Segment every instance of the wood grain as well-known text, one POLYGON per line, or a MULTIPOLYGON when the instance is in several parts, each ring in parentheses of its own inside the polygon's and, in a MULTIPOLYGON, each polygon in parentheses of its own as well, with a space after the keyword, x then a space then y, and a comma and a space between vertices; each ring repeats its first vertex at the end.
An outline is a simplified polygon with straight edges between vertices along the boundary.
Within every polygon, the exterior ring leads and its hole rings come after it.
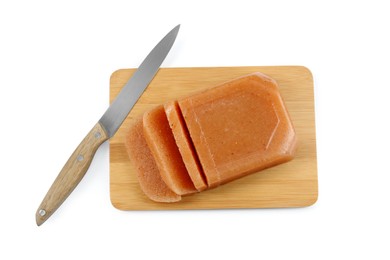
POLYGON ((86 173, 98 148, 104 141, 108 140, 108 136, 105 131, 99 123, 97 123, 86 136, 72 154, 51 186, 36 213, 36 222, 38 226, 44 223, 61 205, 79 183, 86 173))
MULTIPOLYGON (((300 66, 278 66, 266 67, 252 66, 254 67, 164 68, 160 69, 156 76, 139 100, 117 133, 110 141, 110 189, 111 201, 114 207, 123 210, 174 209, 209 209, 232 208, 262 208, 295 207, 309 206, 316 202, 318 194, 316 146, 314 108, 313 80, 311 73, 307 68, 300 66), (134 170, 127 156, 124 144, 125 135, 132 121, 147 110, 171 100, 180 98, 220 84, 226 81, 257 71, 267 74, 278 82, 281 94, 285 102, 295 127, 299 142, 297 156, 293 161, 253 174, 211 190, 184 197, 182 201, 177 203, 157 203, 150 200, 143 194, 138 184, 134 170)), ((110 81, 110 102, 114 99, 135 70, 131 69, 124 69, 113 72, 110 81)))

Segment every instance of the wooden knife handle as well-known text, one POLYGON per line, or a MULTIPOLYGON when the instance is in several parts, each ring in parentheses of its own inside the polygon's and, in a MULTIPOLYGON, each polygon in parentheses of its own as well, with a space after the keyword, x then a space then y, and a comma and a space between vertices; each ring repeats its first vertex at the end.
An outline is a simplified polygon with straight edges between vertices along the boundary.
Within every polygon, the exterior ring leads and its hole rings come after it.
POLYGON ((103 142, 109 139, 107 134, 99 122, 98 122, 82 141, 70 157, 57 177, 47 193, 36 213, 36 221, 38 226, 45 222, 60 206, 75 188, 84 176, 87 171, 98 148, 103 142))

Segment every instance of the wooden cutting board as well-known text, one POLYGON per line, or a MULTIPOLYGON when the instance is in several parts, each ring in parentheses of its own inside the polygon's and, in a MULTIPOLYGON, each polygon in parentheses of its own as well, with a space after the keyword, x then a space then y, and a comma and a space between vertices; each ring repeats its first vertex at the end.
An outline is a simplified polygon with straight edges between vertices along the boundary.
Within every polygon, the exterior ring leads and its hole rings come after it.
MULTIPOLYGON (((300 66, 285 66, 257 67, 221 67, 187 68, 161 68, 152 82, 141 97, 117 133, 110 141, 110 192, 112 204, 117 208, 123 210, 176 209, 210 209, 233 208, 264 208, 297 207, 309 206, 316 202, 318 194, 315 125, 313 83, 311 72, 307 68, 300 66), (295 127, 299 142, 298 151, 295 159, 289 162, 245 177, 211 190, 184 197, 181 202, 173 203, 157 203, 150 200, 144 195, 140 188, 133 168, 127 156, 124 143, 125 135, 130 125, 135 118, 158 104, 162 104, 170 100, 177 99, 220 84, 226 81, 257 71, 267 74, 277 81, 282 95, 295 127)), ((113 72, 110 81, 110 101, 113 100, 136 69, 123 69, 113 72)))

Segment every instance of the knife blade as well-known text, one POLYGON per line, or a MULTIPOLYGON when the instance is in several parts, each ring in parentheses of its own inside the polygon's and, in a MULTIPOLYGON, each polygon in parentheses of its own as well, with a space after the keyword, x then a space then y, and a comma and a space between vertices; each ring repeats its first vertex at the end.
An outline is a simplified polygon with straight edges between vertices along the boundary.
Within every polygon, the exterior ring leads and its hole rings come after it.
POLYGON ((75 150, 67 161, 45 196, 36 213, 36 222, 38 226, 44 223, 61 205, 79 183, 86 173, 98 148, 103 143, 114 135, 121 125, 137 101, 156 74, 158 70, 174 43, 180 27, 178 24, 157 44, 144 60, 97 123, 90 131, 75 150))

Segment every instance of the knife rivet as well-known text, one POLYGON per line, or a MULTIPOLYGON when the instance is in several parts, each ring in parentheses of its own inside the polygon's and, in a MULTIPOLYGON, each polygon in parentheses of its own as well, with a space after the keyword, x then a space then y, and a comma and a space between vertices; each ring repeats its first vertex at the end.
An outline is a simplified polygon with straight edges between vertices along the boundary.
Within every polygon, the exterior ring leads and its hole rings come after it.
POLYGON ((82 162, 84 158, 83 155, 81 155, 81 154, 77 156, 77 159, 80 163, 81 160, 82 162))
POLYGON ((39 215, 43 217, 44 216, 46 215, 46 211, 44 209, 40 209, 38 213, 39 215))
POLYGON ((96 132, 94 136, 95 136, 96 140, 97 139, 101 137, 101 133, 99 132, 100 131, 96 132))

